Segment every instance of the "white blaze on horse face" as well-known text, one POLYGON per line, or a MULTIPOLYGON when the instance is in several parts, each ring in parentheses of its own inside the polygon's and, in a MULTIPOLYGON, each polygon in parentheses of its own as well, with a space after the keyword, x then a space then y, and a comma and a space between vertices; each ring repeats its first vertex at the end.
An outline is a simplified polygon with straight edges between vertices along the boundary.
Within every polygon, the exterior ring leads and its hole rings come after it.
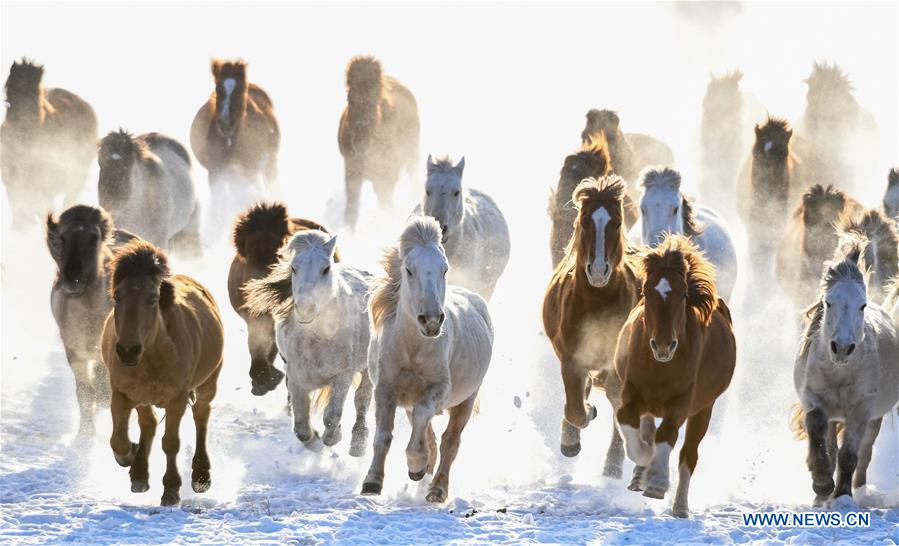
POLYGON ((844 364, 860 353, 860 346, 864 341, 865 310, 867 303, 867 299, 864 286, 860 283, 851 281, 839 281, 826 291, 824 297, 825 302, 823 334, 822 341, 828 346, 832 361, 838 364, 844 364), (848 351, 849 346, 855 346, 852 351, 848 351))
POLYGON ((684 230, 681 209, 682 196, 679 189, 666 186, 654 186, 646 189, 641 201, 642 218, 641 219, 643 243, 653 247, 661 243, 666 232, 678 234, 683 234, 684 230))
POLYGON ((658 283, 655 287, 655 289, 661 296, 663 301, 666 301, 667 295, 671 292, 672 288, 666 277, 662 277, 658 283))
POLYGON ((599 207, 591 216, 595 229, 595 236, 594 259, 589 265, 586 272, 588 280, 591 285, 599 287, 605 286, 608 282, 611 275, 611 266, 607 267, 608 263, 606 257, 605 231, 606 227, 611 220, 611 216, 605 207, 599 207))
POLYGON ((766 154, 770 153, 770 152, 773 147, 773 142, 771 141, 766 141, 764 145, 764 151, 766 154))
POLYGON ((231 97, 234 89, 236 85, 236 80, 233 78, 228 78, 223 81, 223 86, 225 90, 225 96, 221 116, 222 120, 227 120, 230 114, 231 97))
POLYGON ((112 153, 111 155, 110 153, 110 158, 115 161, 117 161, 121 159, 122 157, 120 154, 116 153, 112 153))

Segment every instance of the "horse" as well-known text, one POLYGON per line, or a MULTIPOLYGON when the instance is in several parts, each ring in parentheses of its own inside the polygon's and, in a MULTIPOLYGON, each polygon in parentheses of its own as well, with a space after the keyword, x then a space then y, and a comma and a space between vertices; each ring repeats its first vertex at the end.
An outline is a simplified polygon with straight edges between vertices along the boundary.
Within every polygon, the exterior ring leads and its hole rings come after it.
POLYGON ((641 219, 639 231, 630 239, 654 247, 664 240, 666 233, 682 234, 691 239, 715 267, 716 291, 725 301, 729 301, 736 282, 738 268, 736 251, 733 240, 723 219, 713 211, 704 207, 696 209, 694 203, 680 191, 681 175, 674 169, 648 167, 642 171, 639 179, 644 192, 640 202, 641 219))
MULTIPOLYGON (((229 298, 232 308, 246 322, 248 337, 248 346, 251 359, 249 373, 253 395, 262 396, 275 389, 284 377, 283 373, 273 365, 278 352, 276 341, 274 320, 270 314, 252 315, 246 307, 246 299, 242 289, 249 280, 266 278, 271 267, 277 263, 279 250, 292 234, 306 230, 316 230, 328 233, 327 229, 320 224, 309 219, 289 217, 286 206, 282 203, 257 203, 239 215, 234 225, 232 240, 236 251, 231 263, 227 282, 229 298)), ((339 253, 335 250, 334 261, 340 261, 339 253)))
POLYGON ((175 140, 159 133, 133 135, 123 129, 111 132, 100 141, 98 157, 99 170, 98 191, 100 205, 109 212, 117 226, 135 233, 145 240, 164 249, 178 249, 193 256, 201 253, 200 234, 200 204, 191 174, 191 161, 188 151, 175 140))
POLYGON ((351 227, 355 227, 358 217, 362 183, 370 179, 382 209, 392 207, 394 190, 402 170, 413 176, 419 157, 420 124, 417 103, 410 90, 393 78, 384 74, 380 62, 371 56, 360 56, 350 59, 346 71, 347 105, 339 120, 338 143, 340 152, 344 159, 346 200, 345 221, 351 227))
POLYGON ((837 227, 841 242, 845 239, 844 234, 855 234, 864 238, 867 242, 861 258, 860 266, 866 278, 867 296, 870 301, 885 304, 890 287, 892 279, 899 278, 899 237, 895 223, 883 215, 879 210, 870 209, 857 218, 845 217, 837 227))
POLYGON ((816 294, 815 287, 823 266, 833 253, 838 241, 836 225, 858 218, 863 213, 864 207, 858 202, 841 191, 832 187, 816 184, 805 192, 790 218, 783 235, 777 243, 775 254, 775 272, 780 285, 792 300, 796 309, 805 309, 813 302, 816 294))
POLYGON ((19 227, 32 220, 34 215, 52 208, 55 197, 62 193, 64 205, 71 204, 83 187, 96 152, 97 120, 93 109, 86 101, 69 91, 59 88, 46 88, 42 82, 45 67, 25 59, 12 64, 5 86, 7 109, 0 130, 0 176, 7 190, 14 226, 19 227))
POLYGON ((116 229, 110 216, 103 209, 77 204, 56 217, 51 213, 46 216, 46 245, 57 267, 57 274, 51 289, 51 309, 64 345, 67 359, 75 378, 76 395, 80 412, 79 436, 92 436, 95 430, 94 417, 98 406, 108 406, 110 395, 108 375, 101 359, 100 340, 103 324, 113 305, 108 293, 109 265, 113 252, 136 237, 125 231, 116 229))
POLYGON ((438 221, 420 217, 409 220, 397 245, 388 250, 383 262, 387 275, 376 281, 369 303, 372 331, 368 360, 371 377, 375 386, 376 428, 373 459, 362 486, 362 495, 378 495, 382 490, 385 459, 392 440, 392 434, 397 406, 404 408, 412 425, 412 433, 406 450, 408 473, 411 480, 420 481, 426 472, 433 472, 437 458, 437 444, 431 421, 436 414, 448 409, 449 421, 440 443, 440 464, 430 484, 426 500, 435 503, 445 502, 448 493, 450 469, 459 449, 462 432, 474 409, 481 384, 491 361, 494 331, 485 300, 473 292, 446 283, 449 264, 441 244, 442 232, 438 221))
POLYGON ((702 106, 702 119, 700 131, 701 174, 699 182, 700 192, 704 199, 708 200, 727 192, 735 185, 740 163, 749 144, 744 141, 743 124, 744 98, 739 86, 743 75, 742 71, 736 70, 719 77, 712 76, 707 86, 702 106))
MULTIPOLYGON (((616 336, 640 296, 640 284, 633 257, 622 226, 624 216, 623 201, 627 191, 625 182, 618 175, 610 175, 597 179, 587 178, 575 188, 571 198, 579 210, 573 235, 567 246, 565 257, 555 269, 545 293, 542 312, 544 329, 560 362, 565 401, 561 430, 560 450, 566 457, 575 457, 580 451, 580 429, 585 428, 596 415, 597 409, 586 401, 593 386, 603 387, 613 371, 612 364, 616 336)), ((607 453, 604 476, 620 477, 624 455, 620 436, 615 430, 607 453)))
POLYGON ((211 68, 216 88, 197 113, 191 125, 190 142, 194 154, 202 166, 208 170, 210 184, 214 186, 217 180, 233 176, 252 184, 263 179, 267 185, 273 183, 277 177, 277 162, 280 143, 280 130, 271 98, 262 88, 247 80, 247 63, 242 60, 226 60, 212 59, 211 68))
POLYGON ((811 474, 816 506, 824 504, 829 499, 852 494, 852 489, 865 485, 867 470, 883 416, 892 411, 899 400, 899 341, 894 324, 886 310, 867 298, 864 275, 858 263, 866 241, 857 235, 849 234, 853 240, 840 250, 821 276, 820 287, 816 300, 806 313, 807 323, 794 364, 794 383, 802 409, 794 415, 794 429, 808 438, 807 464, 811 474), (842 427, 842 444, 838 446, 837 424, 842 427))
POLYGON ((586 115, 587 122, 581 134, 582 144, 588 144, 590 140, 601 136, 607 144, 615 174, 620 175, 625 181, 633 182, 644 167, 651 165, 674 166, 674 154, 667 144, 649 135, 638 133, 624 133, 620 127, 620 118, 616 112, 609 110, 590 109, 586 115))
POLYGON ((356 421, 352 431, 350 454, 356 458, 364 455, 367 436, 366 416, 372 395, 372 384, 367 371, 367 352, 370 338, 367 302, 371 274, 335 260, 337 237, 315 229, 297 231, 279 252, 279 260, 266 277, 249 281, 244 287, 249 313, 256 317, 274 317, 277 349, 284 359, 293 414, 295 436, 308 447, 313 445, 320 435, 310 424, 310 395, 318 390, 317 406, 324 407, 324 431, 320 438, 325 446, 334 446, 341 438, 341 420, 344 403, 354 376, 361 373, 361 380, 355 391, 356 421))
POLYGON ((198 493, 206 492, 211 485, 210 466, 206 443, 210 404, 215 395, 223 358, 223 330, 218 308, 210 292, 191 277, 171 274, 165 254, 158 248, 144 241, 132 241, 117 252, 111 264, 112 278, 110 290, 114 305, 104 324, 101 340, 103 358, 109 374, 112 392, 111 396, 112 432, 110 443, 116 462, 129 470, 132 492, 146 492, 149 488, 148 458, 157 424, 152 406, 164 408, 165 432, 161 444, 167 460, 161 505, 170 506, 179 504, 181 480, 176 461, 180 446, 179 427, 187 405, 191 402, 196 431, 196 450, 192 462, 191 488, 198 493), (130 413, 136 408, 140 430, 139 443, 131 443, 128 432, 130 413))
MULTIPOLYGON (((551 191, 547 211, 552 223, 550 238, 550 249, 553 270, 563 258, 566 245, 572 236, 577 215, 577 209, 569 198, 578 183, 587 178, 598 179, 611 173, 613 169, 607 146, 602 135, 590 138, 589 142, 582 145, 579 151, 566 157, 561 170, 556 188, 551 191)), ((628 229, 634 225, 638 219, 637 208, 630 196, 626 194, 624 204, 625 224, 628 229)))
POLYGON ((412 216, 429 216, 438 221, 442 231, 442 246, 451 265, 447 280, 451 284, 465 287, 477 293, 487 300, 491 298, 498 280, 508 264, 511 247, 509 229, 504 216, 492 198, 481 191, 463 187, 462 178, 465 162, 464 157, 454 166, 448 157, 435 161, 429 154, 427 162, 427 179, 423 198, 413 211, 412 216))
POLYGON ((818 165, 822 172, 833 173, 837 178, 828 182, 844 184, 851 188, 853 183, 860 187, 873 177, 872 166, 877 164, 877 150, 879 142, 879 130, 872 114, 860 105, 854 95, 854 87, 846 74, 836 64, 814 62, 812 72, 805 82, 808 87, 806 98, 807 104, 796 130, 819 150, 821 161, 818 165))
POLYGON ((798 137, 793 139, 793 130, 785 119, 769 117, 763 125, 755 124, 755 140, 749 160, 744 164, 737 187, 737 211, 747 230, 750 254, 753 263, 770 263, 768 258, 790 217, 790 209, 801 197, 807 186, 816 181, 807 167, 808 163, 815 164, 817 159, 809 154, 808 147, 803 145, 798 137))
POLYGON ((899 222, 899 167, 889 170, 887 189, 882 202, 883 211, 887 217, 899 222))
POLYGON ((637 466, 630 489, 643 492, 646 497, 663 499, 669 487, 669 457, 677 441, 680 427, 687 421, 685 440, 679 455, 679 479, 672 510, 675 517, 689 517, 688 490, 698 459, 698 447, 707 431, 715 402, 729 386, 735 369, 736 345, 731 314, 726 304, 715 292, 714 267, 685 236, 671 234, 658 246, 642 257, 643 298, 630 314, 618 337, 615 353, 615 377, 610 389, 616 394, 616 422, 623 438, 627 455, 637 466), (662 418, 661 426, 656 430, 653 418, 662 418))

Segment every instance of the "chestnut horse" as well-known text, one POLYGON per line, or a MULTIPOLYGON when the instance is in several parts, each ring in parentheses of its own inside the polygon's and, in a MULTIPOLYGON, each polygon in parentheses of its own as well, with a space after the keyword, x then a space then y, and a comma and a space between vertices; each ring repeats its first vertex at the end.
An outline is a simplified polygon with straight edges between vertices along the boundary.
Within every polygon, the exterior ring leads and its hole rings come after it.
POLYGON ((775 271, 779 282, 797 309, 804 309, 813 303, 824 263, 832 256, 838 241, 836 225, 860 218, 864 210, 862 205, 841 191, 832 187, 816 184, 806 191, 793 213, 781 238, 777 244, 775 259, 775 271))
POLYGON ((338 136, 339 150, 344 159, 346 199, 345 222, 353 228, 357 222, 362 182, 371 180, 382 209, 392 207, 394 190, 402 169, 412 176, 419 159, 419 144, 420 126, 417 103, 412 93, 395 79, 383 74, 380 62, 373 57, 364 56, 351 58, 346 71, 347 105, 340 118, 338 136))
MULTIPOLYGON (((551 191, 547 211, 552 223, 550 238, 551 264, 555 268, 565 255, 565 247, 572 236, 577 215, 577 209, 570 199, 575 187, 586 178, 598 179, 611 173, 613 168, 607 145, 602 134, 590 137, 581 147, 579 151, 566 157, 556 187, 551 191)), ((626 227, 629 228, 635 224, 638 218, 637 208, 630 196, 626 194, 624 206, 626 227)))
POLYGON ((247 80, 247 65, 243 60, 225 61, 214 59, 210 65, 215 82, 215 90, 196 115, 191 126, 190 143, 197 160, 209 171, 209 180, 212 184, 220 175, 231 174, 253 183, 261 177, 269 184, 277 177, 277 159, 280 143, 280 131, 271 100, 264 90, 247 80))
MULTIPOLYGON (((254 395, 261 396, 275 389, 285 375, 273 365, 278 352, 276 344, 274 320, 270 314, 254 315, 246 307, 246 298, 242 289, 248 281, 265 278, 270 273, 270 268, 278 262, 278 251, 291 235, 299 231, 310 230, 328 231, 318 223, 307 219, 289 217, 286 206, 281 203, 259 203, 240 214, 236 221, 233 232, 233 241, 236 251, 229 270, 228 281, 229 298, 233 309, 247 323, 248 343, 251 360, 249 373, 254 395)), ((339 261, 339 255, 335 253, 335 261, 339 261)))
POLYGON ((672 513, 678 517, 688 517, 688 489, 698 458, 698 446, 706 433, 716 400, 728 387, 734 372, 736 357, 736 344, 730 311, 716 292, 713 266, 688 239, 680 235, 670 235, 657 247, 647 252, 643 258, 643 300, 631 313, 619 335, 615 354, 616 384, 609 389, 621 392, 616 417, 628 457, 637 465, 631 490, 644 490, 644 496, 662 499, 669 488, 669 456, 677 441, 680 427, 687 421, 686 436, 679 457, 679 480, 672 513), (662 418, 657 431, 652 418, 662 418))
POLYGON ((0 177, 6 187, 15 226, 20 226, 34 216, 52 208, 54 199, 59 193, 64 195, 64 204, 70 204, 82 189, 96 151, 97 129, 96 115, 90 105, 78 96, 64 89, 43 87, 42 81, 44 70, 42 66, 24 59, 12 64, 5 88, 7 105, 6 116, 0 129, 0 177))
POLYGON ((217 305, 209 291, 190 277, 170 274, 166 256, 157 247, 142 241, 134 241, 122 248, 113 260, 110 292, 114 300, 114 306, 105 323, 102 335, 102 351, 112 387, 111 406, 113 428, 110 444, 117 462, 130 470, 131 492, 146 492, 149 488, 148 458, 157 424, 152 405, 165 409, 165 432, 161 445, 167 459, 167 467, 163 480, 162 506, 179 504, 181 480, 176 461, 180 446, 179 429, 183 414, 191 401, 196 430, 196 450, 192 464, 192 489, 198 493, 206 492, 211 485, 210 466, 206 443, 210 404, 215 395, 223 357, 223 329, 217 305), (139 443, 131 443, 128 432, 130 414, 136 407, 140 429, 139 443))
MULTIPOLYGON (((616 336, 639 297, 640 285, 622 224, 624 218, 623 201, 627 191, 625 182, 615 174, 597 179, 587 178, 574 189, 572 199, 578 210, 573 236, 568 244, 565 257, 556 268, 545 294, 543 308, 544 328, 560 361, 565 395, 565 405, 561 428, 561 453, 572 458, 580 452, 580 432, 596 415, 596 409, 586 401, 593 385, 603 386, 609 375, 614 374, 612 363, 616 336)), ((620 477, 623 458, 622 443, 617 431, 613 431, 612 442, 608 451, 604 473, 608 476, 620 477)))
POLYGON ((76 395, 80 411, 79 436, 94 435, 94 417, 98 405, 108 405, 110 393, 108 376, 102 362, 100 351, 100 338, 104 322, 112 307, 112 301, 108 293, 109 265, 114 251, 136 237, 123 230, 115 229, 112 219, 103 209, 77 204, 64 211, 58 218, 49 213, 46 220, 46 243, 57 268, 57 275, 51 290, 51 309, 64 345, 67 359, 75 377, 76 395))
POLYGON ((633 183, 642 169, 650 165, 666 167, 674 167, 674 156, 670 147, 663 142, 649 135, 638 133, 624 133, 620 127, 620 119, 616 111, 591 109, 586 115, 587 122, 581 134, 581 138, 583 145, 589 143, 591 139, 601 136, 607 144, 613 167, 614 173, 622 177, 628 182, 633 183))

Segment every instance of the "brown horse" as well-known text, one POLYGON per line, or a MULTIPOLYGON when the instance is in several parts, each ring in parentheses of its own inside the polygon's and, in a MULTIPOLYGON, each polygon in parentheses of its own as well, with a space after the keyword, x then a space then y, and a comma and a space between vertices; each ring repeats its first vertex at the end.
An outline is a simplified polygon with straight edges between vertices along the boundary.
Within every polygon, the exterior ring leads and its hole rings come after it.
MULTIPOLYGON (((301 218, 289 218, 285 204, 279 203, 261 203, 253 206, 238 217, 233 232, 233 241, 236 251, 229 270, 228 283, 229 298, 233 308, 247 324, 249 352, 251 357, 250 375, 253 395, 261 396, 275 389, 285 375, 273 365, 278 352, 275 338, 274 322, 270 314, 258 316, 250 313, 246 306, 246 298, 242 288, 249 280, 265 278, 269 273, 271 267, 278 262, 278 251, 292 234, 305 230, 318 230, 329 233, 324 227, 314 221, 301 218)), ((335 252, 335 261, 339 261, 339 255, 335 252)))
MULTIPOLYGON (((707 86, 702 108, 702 119, 700 136, 701 144, 701 174, 699 184, 703 199, 706 203, 723 204, 725 200, 717 197, 724 195, 729 195, 736 182, 741 162, 748 147, 743 130, 744 97, 740 89, 740 83, 743 73, 737 70, 718 77, 712 76, 707 86)), ((733 206, 730 200, 728 208, 733 206)))
POLYGON ((102 351, 112 387, 111 408, 113 428, 110 444, 118 464, 130 468, 131 492, 146 492, 149 488, 148 458, 157 424, 152 406, 165 408, 165 432, 161 445, 167 459, 167 467, 163 480, 162 506, 179 504, 181 480, 176 461, 180 446, 179 427, 188 403, 192 401, 192 410, 196 428, 196 450, 192 463, 192 487, 195 492, 205 492, 211 485, 210 466, 206 443, 210 404, 215 395, 223 357, 223 330, 217 305, 208 290, 191 278, 170 273, 166 257, 157 247, 142 241, 133 241, 120 250, 112 262, 112 282, 110 288, 114 306, 105 323, 102 335, 102 351), (128 432, 130 414, 136 407, 140 429, 139 443, 131 443, 128 432))
MULTIPOLYGON (((600 178, 583 180, 574 190, 572 200, 579 209, 573 235, 566 250, 566 255, 555 270, 546 292, 543 307, 544 328, 560 361, 566 402, 562 423, 561 452, 571 458, 580 452, 580 432, 596 415, 596 409, 586 401, 593 385, 603 386, 608 376, 613 373, 612 364, 616 335, 639 297, 640 284, 636 274, 623 228, 623 201, 627 190, 625 182, 615 174, 600 178)), ((607 454, 605 476, 620 476, 623 457, 621 439, 615 431, 607 454)))
POLYGON ((420 125, 417 104, 412 93, 395 79, 383 74, 380 62, 373 57, 363 56, 351 58, 346 71, 347 105, 340 119, 338 137, 339 150, 344 158, 346 198, 345 222, 354 228, 358 217, 361 187, 365 180, 371 180, 382 209, 392 207, 394 189, 403 168, 411 177, 418 162, 420 125))
POLYGON ((688 517, 688 489, 698 458, 698 446, 707 430, 715 401, 727 388, 735 370, 736 344, 730 311, 716 293, 713 267, 686 237, 671 234, 657 247, 647 252, 643 259, 643 300, 631 313, 618 338, 615 360, 620 401, 616 416, 628 456, 643 473, 630 485, 633 490, 644 490, 644 496, 662 499, 669 488, 669 456, 677 441, 680 427, 687 421, 685 441, 679 456, 679 481, 673 508, 674 516, 688 517), (652 418, 661 418, 662 422, 657 431, 652 418))
POLYGON ((223 174, 231 174, 252 182, 262 177, 270 184, 277 176, 277 159, 280 143, 280 131, 271 99, 263 89, 247 80, 247 64, 243 60, 225 61, 214 59, 211 66, 215 84, 215 90, 196 115, 191 126, 190 143, 197 160, 207 169, 211 183, 223 174))
POLYGON ((49 213, 46 220, 46 242, 51 255, 57 266, 57 275, 51 290, 51 309, 64 345, 67 359, 75 377, 76 395, 80 411, 79 435, 94 435, 94 416, 98 405, 108 405, 110 396, 108 376, 101 360, 100 339, 104 321, 113 305, 108 293, 109 265, 113 251, 136 237, 126 231, 115 229, 111 218, 103 209, 81 205, 77 205, 65 210, 58 218, 49 213))
POLYGON ((864 206, 834 187, 816 184, 805 192, 793 213, 782 236, 777 244, 775 259, 776 275, 782 287, 791 299, 797 309, 804 309, 813 304, 825 262, 829 260, 837 246, 838 238, 836 226, 859 218, 864 211, 864 206))
POLYGON ((63 193, 65 204, 71 203, 82 189, 96 151, 97 129, 96 115, 90 105, 78 96, 64 89, 43 87, 42 80, 44 70, 42 66, 24 59, 12 65, 5 87, 8 107, 0 131, 0 177, 7 189, 14 222, 17 227, 28 221, 35 215, 52 208, 54 197, 63 193))
MULTIPOLYGON (((598 179, 611 173, 613 168, 604 137, 600 134, 582 145, 579 151, 566 157, 560 175, 556 188, 551 191, 547 211, 552 223, 550 238, 550 249, 553 268, 563 259, 566 245, 572 236, 577 215, 577 208, 569 198, 577 185, 586 178, 598 179)), ((628 229, 635 224, 638 218, 637 208, 629 195, 624 196, 625 225, 628 229)))
POLYGON ((640 172, 644 167, 652 165, 670 167, 674 167, 674 155, 669 146, 663 142, 649 135, 638 133, 624 133, 620 127, 620 118, 616 112, 609 110, 590 109, 586 115, 587 123, 581 134, 581 138, 583 145, 589 143, 591 139, 601 136, 607 144, 613 167, 613 172, 630 182, 635 182, 640 172))

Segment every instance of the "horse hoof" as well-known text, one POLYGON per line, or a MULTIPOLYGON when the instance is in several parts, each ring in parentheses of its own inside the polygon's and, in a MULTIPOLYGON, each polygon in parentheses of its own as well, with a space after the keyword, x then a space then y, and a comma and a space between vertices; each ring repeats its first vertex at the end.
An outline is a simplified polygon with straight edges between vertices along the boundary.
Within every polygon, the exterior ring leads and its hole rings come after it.
POLYGON ((131 443, 131 448, 128 454, 121 456, 118 454, 114 453, 115 461, 122 467, 129 467, 133 464, 138 447, 138 443, 131 443))
POLYGON ((619 465, 606 465, 603 471, 603 476, 610 478, 616 479, 620 479, 622 477, 623 471, 622 467, 619 465))
POLYGON ((180 496, 178 491, 172 490, 165 490, 162 496, 161 501, 161 506, 174 506, 180 504, 180 496))
POLYGON ((643 496, 650 498, 657 499, 664 499, 666 493, 666 489, 652 486, 648 486, 643 492, 643 496))
POLYGON ((322 435, 322 441, 325 446, 331 447, 339 443, 342 438, 339 428, 335 432, 330 434, 326 432, 322 435))
POLYGON ((819 496, 829 496, 833 492, 835 488, 835 484, 832 478, 829 481, 821 483, 813 483, 813 491, 819 496))
POLYGON ((197 493, 205 493, 210 489, 211 485, 211 480, 208 476, 204 478, 198 478, 192 479, 191 485, 194 492, 197 493))
POLYGON ((414 481, 419 481, 424 477, 426 470, 424 469, 418 472, 414 472, 410 470, 408 473, 410 479, 414 481))
POLYGON ((382 488, 382 484, 373 482, 367 482, 363 484, 361 494, 364 495, 380 495, 382 488))
POLYGON ((681 507, 675 506, 672 510, 673 515, 678 518, 689 518, 689 509, 685 507, 681 507))
POLYGON ((148 491, 150 488, 148 480, 132 480, 131 485, 131 493, 142 493, 148 491))
POLYGON ((441 489, 437 489, 430 492, 426 495, 426 501, 430 503, 444 503, 446 500, 446 492, 441 489))
POLYGON ((560 450, 563 455, 570 458, 578 455, 581 450, 581 445, 578 441, 578 443, 569 445, 560 444, 560 450))

